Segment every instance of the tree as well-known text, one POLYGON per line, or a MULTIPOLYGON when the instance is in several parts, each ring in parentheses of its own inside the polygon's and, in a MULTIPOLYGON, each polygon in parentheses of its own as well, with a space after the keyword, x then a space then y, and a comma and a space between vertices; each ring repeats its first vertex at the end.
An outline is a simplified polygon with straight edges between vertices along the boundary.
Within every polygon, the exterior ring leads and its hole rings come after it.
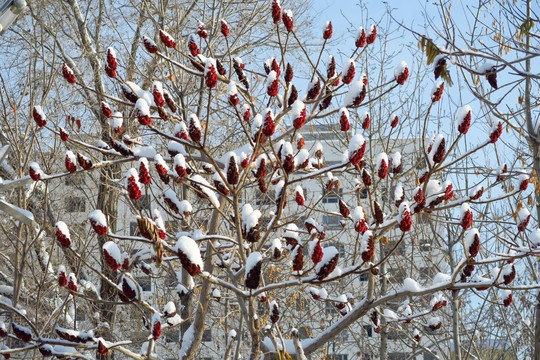
MULTIPOLYGON (((199 358, 204 351, 215 351, 220 357, 285 358, 291 353, 301 360, 312 354, 336 355, 336 337, 370 319, 375 333, 381 333, 380 358, 386 358, 388 342, 401 332, 407 353, 435 352, 450 354, 450 342, 437 340, 451 326, 443 310, 448 298, 484 288, 497 295, 500 307, 512 302, 512 283, 518 269, 511 261, 536 255, 534 248, 519 246, 531 214, 524 208, 517 213, 517 224, 508 213, 495 220, 480 216, 484 207, 519 197, 527 188, 528 176, 502 170, 495 176, 455 175, 463 163, 483 158, 482 149, 491 148, 503 133, 500 121, 477 142, 464 136, 470 129, 472 110, 461 107, 452 130, 433 121, 434 114, 445 120, 445 83, 440 82, 430 91, 424 91, 423 66, 411 67, 387 51, 387 34, 375 25, 359 29, 355 37, 341 47, 345 64, 331 56, 325 63, 326 45, 332 38, 332 22, 325 24, 319 49, 308 48, 296 30, 293 13, 280 7, 279 1, 254 3, 248 9, 232 1, 228 7, 193 2, 186 7, 188 13, 201 6, 201 19, 191 31, 168 34, 165 23, 178 30, 188 17, 169 12, 170 7, 141 2, 130 45, 104 48, 103 41, 117 38, 114 27, 101 37, 101 21, 112 17, 102 3, 83 12, 76 1, 69 1, 55 10, 68 11, 77 29, 72 50, 54 37, 40 49, 50 55, 61 54, 62 64, 31 50, 29 88, 40 78, 49 90, 38 100, 31 96, 23 119, 15 118, 16 132, 5 120, 2 140, 27 149, 18 153, 17 172, 3 168, 10 180, 0 185, 11 205, 3 230, 10 240, 2 250, 7 262, 3 277, 10 287, 0 302, 6 324, 3 354, 17 353, 68 356, 78 351, 103 357, 119 352, 134 359, 162 357, 165 346, 162 332, 177 334, 176 356, 183 359, 199 358), (249 64, 234 56, 255 49, 266 52, 264 65, 249 64), (65 194, 78 186, 91 203, 84 209, 65 194), (224 347, 204 348, 208 329, 219 333, 224 347), (32 265, 30 251, 51 254, 39 269, 32 265), (519 185, 497 197, 500 181, 508 185, 516 177, 519 185), (147 298, 141 285, 150 280, 157 294, 147 298), (250 38, 246 21, 260 21, 250 38), (69 113, 67 124, 51 113, 69 113), (219 20, 228 10, 235 22, 219 20), (269 43, 252 42, 259 32, 269 43), (309 323, 311 334, 302 334, 300 326, 309 323), (89 319, 85 324, 76 319, 81 312, 89 319), (174 305, 182 295, 184 308, 174 305), (293 61, 300 56, 306 68, 293 61), (235 16, 233 10, 250 9, 235 16), (141 317, 145 326, 136 330, 141 317), (78 225, 80 212, 86 221, 78 225)), ((12 82, 3 83, 4 119, 16 117, 12 87, 12 82)), ((51 9, 31 9, 32 19, 44 33, 55 34, 46 14, 51 9)), ((372 344, 355 338, 356 348, 367 354, 372 344)), ((58 22, 59 33, 74 37, 58 22)), ((464 312, 454 301, 451 312, 464 312)), ((524 282, 515 289, 537 287, 524 282)))
MULTIPOLYGON (((449 78, 451 72, 453 78, 467 87, 473 97, 477 99, 483 113, 488 118, 498 118, 505 126, 511 140, 497 147, 497 162, 513 164, 516 175, 524 172, 531 175, 531 181, 536 185, 540 163, 537 158, 539 149, 537 121, 533 114, 537 99, 532 89, 538 81, 538 75, 531 71, 531 62, 537 61, 538 53, 530 43, 535 37, 534 26, 539 19, 530 1, 519 2, 484 2, 458 9, 452 7, 453 3, 449 1, 437 5, 439 17, 428 18, 431 34, 416 33, 415 29, 411 29, 418 37, 422 50, 426 52, 428 65, 433 63, 435 77, 440 76, 449 78), (440 41, 432 40, 435 33, 440 41), (463 19, 471 21, 457 21, 463 19)), ((536 310, 540 299, 529 293, 515 316, 528 320, 532 310, 536 312, 533 332, 527 325, 517 341, 522 341, 533 346, 522 345, 536 359, 540 359, 540 316, 536 310)), ((534 194, 522 198, 501 210, 516 213, 526 201, 528 206, 535 207, 536 224, 538 224, 539 213, 538 202, 540 193, 536 189, 534 194)), ((538 282, 538 269, 535 263, 529 262, 523 269, 532 282, 538 282)), ((530 235, 522 239, 524 245, 529 244, 526 240, 530 235)))

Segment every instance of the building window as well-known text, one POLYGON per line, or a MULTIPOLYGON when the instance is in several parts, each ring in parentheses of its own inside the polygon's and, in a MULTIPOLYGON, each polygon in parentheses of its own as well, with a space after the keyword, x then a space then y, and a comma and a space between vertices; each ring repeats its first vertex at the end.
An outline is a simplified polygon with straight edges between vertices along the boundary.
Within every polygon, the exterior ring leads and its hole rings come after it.
POLYGON ((341 244, 335 243, 331 243, 327 246, 334 246, 338 251, 339 257, 342 258, 346 255, 344 246, 341 244))
POLYGON ((173 343, 177 342, 177 335, 172 332, 174 331, 166 331, 165 334, 165 339, 166 343, 173 343))
POLYGON ((129 235, 132 236, 139 236, 140 234, 137 221, 134 221, 130 222, 130 228, 129 235))
POLYGON ((203 334, 202 341, 205 342, 211 342, 212 340, 211 329, 206 329, 203 334))
POLYGON ((77 309, 75 316, 75 320, 78 322, 86 321, 86 313, 80 309, 77 309))
POLYGON ((388 354, 388 360, 401 360, 406 358, 407 357, 407 353, 403 352, 393 352, 388 354))
POLYGON ((311 337, 311 332, 310 328, 306 326, 301 326, 303 327, 298 328, 299 338, 302 340, 311 337))
POLYGON ((82 212, 86 211, 85 203, 85 199, 82 197, 69 196, 64 198, 64 207, 66 211, 66 212, 71 213, 78 212, 82 212))
POLYGON ((430 250, 430 245, 426 239, 422 239, 419 243, 418 245, 419 245, 420 250, 425 252, 430 250))
POLYGON ((136 277, 135 279, 141 288, 143 292, 148 292, 152 291, 152 286, 150 277, 142 276, 140 277, 136 277))
POLYGON ((368 191, 366 187, 365 187, 361 189, 360 196, 361 199, 365 199, 368 198, 368 191))
POLYGON ((433 354, 428 352, 424 352, 423 355, 423 360, 436 360, 439 358, 434 355, 438 354, 435 352, 433 354))
POLYGON ((419 268, 419 274, 421 279, 427 279, 431 278, 432 274, 432 268, 428 267, 421 267, 423 268, 419 268))
POLYGON ((271 205, 275 203, 275 190, 273 189, 268 189, 267 193, 263 194, 260 195, 255 201, 255 205, 271 205))
MULTIPOLYGON (((388 332, 388 339, 391 340, 396 340, 405 338, 405 336, 400 332, 394 329, 389 329, 388 332)), ((403 358, 398 358, 401 359, 403 358)))
POLYGON ((405 253, 405 243, 402 241, 398 246, 398 242, 394 240, 390 240, 385 246, 384 251, 384 255, 386 256, 395 248, 394 252, 392 253, 395 255, 404 255, 405 253))
POLYGON ((145 210, 150 211, 151 209, 151 198, 147 195, 142 195, 142 197, 140 199, 136 200, 137 205, 141 210, 145 210))
POLYGON ((366 331, 367 337, 372 337, 373 335, 373 330, 371 325, 364 325, 363 328, 366 331))
POLYGON ((331 354, 333 355, 329 355, 329 359, 332 360, 348 360, 348 354, 331 354))
POLYGON ((79 186, 83 183, 82 178, 79 174, 72 174, 65 177, 65 185, 72 186, 79 186))
POLYGON ((367 277, 367 273, 361 273, 359 277, 359 281, 365 282, 366 280, 367 282, 368 275, 367 277))
POLYGON ((328 314, 333 314, 337 311, 336 310, 334 306, 331 301, 325 301, 325 312, 328 314))
POLYGON ((323 223, 326 227, 331 228, 341 227, 340 220, 339 216, 335 215, 324 214, 323 217, 323 223))
POLYGON ((329 204, 338 203, 340 197, 343 193, 343 189, 341 188, 337 191, 337 193, 335 189, 331 191, 325 193, 323 198, 322 201, 323 204, 329 204))

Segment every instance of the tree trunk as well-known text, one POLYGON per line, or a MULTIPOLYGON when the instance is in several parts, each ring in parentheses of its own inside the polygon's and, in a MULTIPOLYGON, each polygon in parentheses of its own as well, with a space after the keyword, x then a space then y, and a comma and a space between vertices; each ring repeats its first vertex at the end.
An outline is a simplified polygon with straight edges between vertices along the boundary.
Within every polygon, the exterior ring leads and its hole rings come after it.
MULTIPOLYGON (((118 178, 120 175, 120 165, 103 168, 101 172, 99 190, 97 204, 97 209, 100 209, 107 216, 107 220, 109 231, 116 232, 116 224, 118 209, 119 194, 109 183, 110 179, 118 178)), ((107 328, 103 326, 100 330, 96 332, 96 336, 100 336, 109 341, 114 341, 114 327, 116 311, 116 306, 114 303, 116 299, 116 289, 107 282, 101 281, 100 296, 105 301, 101 306, 101 322, 105 322, 110 326, 107 328)), ((104 275, 111 280, 116 280, 116 275, 106 263, 103 257, 101 257, 101 269, 104 275)), ((107 355, 96 354, 96 358, 100 360, 110 360, 114 359, 113 352, 111 352, 107 355)), ((106 235, 98 237, 99 247, 101 249, 103 245, 108 239, 106 235)))

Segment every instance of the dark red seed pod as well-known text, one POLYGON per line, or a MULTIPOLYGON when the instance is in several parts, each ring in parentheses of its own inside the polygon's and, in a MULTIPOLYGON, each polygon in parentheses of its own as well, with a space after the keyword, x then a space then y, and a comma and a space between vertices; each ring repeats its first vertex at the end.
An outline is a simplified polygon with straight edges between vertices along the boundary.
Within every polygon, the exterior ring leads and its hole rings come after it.
POLYGON ((372 179, 370 173, 364 168, 363 167, 361 176, 363 182, 366 187, 371 186, 372 182, 372 179))
POLYGON ((250 268, 246 274, 244 279, 244 283, 246 287, 253 290, 259 287, 260 282, 261 278, 261 272, 262 258, 259 252, 250 254, 250 258, 255 261, 255 265, 250 268))
POLYGON ((366 33, 364 28, 362 27, 360 27, 357 32, 355 41, 355 45, 357 48, 364 47, 366 43, 366 33))
POLYGON ((55 224, 55 232, 57 241, 65 248, 69 248, 71 244, 71 240, 69 230, 67 226, 64 222, 60 221, 55 224))
POLYGON ((399 119, 397 115, 392 115, 391 120, 391 124, 389 125, 393 128, 394 128, 398 125, 399 119))
POLYGON ((263 123, 262 132, 266 137, 270 137, 274 134, 275 130, 274 115, 271 109, 267 109, 267 112, 263 123))
POLYGON ((444 69, 445 71, 446 65, 446 58, 444 57, 437 57, 435 61, 434 68, 434 72, 435 80, 436 78, 437 80, 442 73, 444 69))
POLYGON ((293 250, 291 255, 292 259, 292 270, 295 271, 302 271, 304 262, 303 259, 303 249, 302 245, 298 244, 293 250))
POLYGON ((327 21, 323 29, 323 39, 327 40, 330 39, 331 39, 333 33, 333 29, 331 21, 327 21))
POLYGON ((350 130, 349 112, 348 111, 346 108, 342 108, 340 111, 340 129, 341 131, 346 132, 350 130))
POLYGON ((473 215, 468 204, 464 203, 461 208, 461 217, 460 224, 464 230, 466 230, 471 227, 473 219, 473 215))
POLYGON ((117 70, 117 61, 116 52, 112 47, 108 47, 107 50, 106 58, 107 66, 114 71, 117 70))
POLYGON ((85 170, 89 170, 93 165, 92 161, 87 157, 79 153, 77 153, 77 161, 79 165, 80 166, 85 170))
POLYGON ((170 34, 160 29, 159 31, 159 35, 162 42, 165 46, 169 48, 173 48, 177 45, 175 41, 170 34))
POLYGON ((201 138, 202 135, 200 122, 198 118, 195 114, 192 114, 189 119, 189 134, 192 141, 196 142, 200 142, 201 138))
POLYGON ((125 84, 123 84, 121 85, 122 91, 123 93, 127 100, 128 100, 133 103, 136 103, 138 99, 138 96, 132 91, 130 87, 125 84))
POLYGON ((349 59, 345 66, 343 71, 342 80, 344 84, 349 84, 353 81, 355 74, 355 64, 353 59, 349 59))
POLYGON ((298 93, 296 88, 293 83, 291 86, 291 90, 288 99, 288 106, 292 106, 294 103, 298 98, 298 93))
POLYGON ((155 103, 157 107, 161 107, 165 106, 165 102, 163 94, 163 88, 161 82, 157 81, 153 83, 152 89, 152 93, 154 100, 155 103))
POLYGON ((58 275, 58 283, 60 287, 64 287, 67 286, 68 281, 65 272, 60 272, 58 275))
POLYGON ((222 76, 225 76, 226 74, 227 73, 225 68, 222 63, 219 59, 216 59, 216 63, 218 74, 222 76))
POLYGON ((361 219, 357 221, 356 220, 354 227, 355 225, 355 231, 356 231, 361 234, 363 234, 367 231, 370 230, 369 227, 366 222, 365 219, 361 219))
POLYGON ((400 204, 399 208, 399 212, 400 218, 399 227, 401 231, 406 232, 410 231, 412 223, 412 222, 409 209, 408 204, 404 202, 400 204))
POLYGON ((272 58, 271 66, 271 70, 275 71, 277 75, 278 79, 281 73, 281 70, 277 61, 275 58, 272 58))
POLYGON ((277 96, 278 95, 279 87, 279 81, 276 75, 275 71, 271 71, 267 78, 267 85, 266 83, 267 88, 267 92, 268 96, 273 97, 277 96))
POLYGON ((276 321, 279 321, 279 315, 280 315, 277 303, 275 301, 271 303, 272 308, 270 318, 270 319, 274 324, 278 322, 276 321))
POLYGON ((494 89, 498 89, 497 80, 497 76, 496 67, 494 66, 488 70, 486 71, 486 75, 485 75, 488 82, 494 89))
POLYGON ((171 112, 175 113, 177 109, 176 103, 174 101, 168 92, 164 90, 164 93, 163 93, 165 101, 171 112))
POLYGON ((294 23, 292 11, 290 10, 285 10, 283 11, 282 20, 283 22, 287 31, 289 32, 293 31, 294 27, 294 23))
POLYGON ((229 196, 230 193, 228 188, 225 185, 220 179, 214 179, 214 185, 216 189, 217 190, 222 194, 226 196, 229 196))
POLYGON ((283 162, 283 168, 287 174, 289 174, 293 172, 295 167, 294 162, 294 158, 293 154, 287 154, 283 162))
POLYGON ((205 82, 206 86, 210 88, 214 88, 217 84, 217 66, 215 60, 208 58, 206 61, 204 76, 205 76, 205 82))
POLYGON ((477 231, 473 231, 476 230, 474 229, 469 230, 475 232, 471 235, 473 238, 472 242, 469 245, 468 250, 470 257, 476 257, 479 252, 480 246, 480 242, 479 235, 477 231))
POLYGON ((370 116, 368 112, 365 112, 362 117, 362 121, 361 128, 365 130, 369 128, 370 124, 370 116))
POLYGON ((378 202, 376 201, 373 202, 374 213, 374 217, 377 223, 378 224, 382 224, 384 220, 384 216, 381 208, 378 202))
POLYGON ((503 276, 503 283, 506 285, 510 284, 515 278, 516 274, 516 271, 514 266, 513 264, 509 266, 511 267, 511 268, 509 272, 506 272, 503 276))
POLYGON ((366 39, 367 44, 373 44, 376 38, 377 32, 375 25, 371 25, 366 39))
POLYGON ((303 190, 302 192, 298 191, 296 191, 295 200, 298 206, 304 206, 305 202, 305 197, 304 199, 303 190))
POLYGON ((316 243, 312 250, 311 259, 312 260, 314 264, 317 264, 322 260, 323 256, 323 250, 321 246, 320 241, 318 238, 317 240, 313 240, 317 242, 316 243))
POLYGON ((198 56, 200 52, 194 36, 191 35, 188 39, 188 49, 193 57, 197 57, 198 56))
POLYGON ((433 156, 433 162, 435 163, 439 163, 443 160, 445 153, 445 140, 446 139, 442 138, 433 156))
POLYGON ((167 121, 169 119, 167 114, 164 108, 160 107, 158 107, 157 110, 158 110, 158 114, 162 120, 167 121))
POLYGON ((238 183, 239 177, 239 172, 235 154, 231 154, 227 167, 226 172, 227 182, 232 185, 236 185, 238 183))
POLYGON ((342 217, 348 218, 350 215, 350 211, 348 207, 344 201, 340 199, 339 202, 339 211, 342 217))
POLYGON ((221 32, 224 37, 228 37, 230 30, 227 23, 224 19, 221 19, 220 24, 220 28, 221 32))
POLYGON ((198 28, 197 32, 198 36, 204 39, 208 38, 208 33, 203 22, 199 21, 198 24, 198 28))
POLYGON ((156 43, 151 39, 146 36, 143 36, 142 38, 144 47, 145 47, 148 52, 153 54, 158 52, 158 47, 156 43))
POLYGON ((110 107, 106 102, 102 101, 101 104, 101 108, 102 112, 105 117, 110 118, 112 117, 112 111, 110 107))
POLYGON ((148 162, 145 158, 141 158, 139 161, 138 173, 139 177, 139 182, 146 185, 149 185, 151 181, 150 175, 149 173, 148 162))
POLYGON ((454 195, 453 190, 453 185, 451 183, 447 183, 449 184, 446 184, 445 193, 445 200, 449 200, 453 198, 454 195))
POLYGON ((14 322, 12 322, 12 328, 13 332, 16 337, 24 342, 28 342, 32 339, 32 335, 31 330, 27 328, 20 325, 14 322))
POLYGON ((64 128, 60 127, 59 130, 61 140, 65 142, 68 140, 69 136, 69 135, 64 128))
POLYGON ((373 235, 369 233, 366 232, 363 236, 363 237, 367 237, 366 242, 367 242, 366 246, 366 250, 361 253, 362 260, 365 262, 370 262, 373 257, 375 248, 373 235))
POLYGON ((511 293, 507 295, 507 297, 503 300, 503 304, 505 307, 509 307, 511 305, 513 298, 512 294, 511 293))
POLYGON ((330 55, 326 70, 327 70, 327 78, 328 80, 336 76, 336 65, 334 56, 330 55))
POLYGON ((41 106, 37 105, 33 107, 33 118, 36 123, 40 128, 45 126, 47 122, 46 121, 46 117, 44 112, 43 111, 41 106))
POLYGON ((406 63, 403 60, 398 66, 395 71, 395 79, 398 85, 404 85, 405 82, 408 78, 409 74, 409 70, 406 63))
POLYGON ((431 98, 433 103, 439 101, 441 98, 443 93, 444 87, 444 82, 440 81, 441 82, 437 83, 432 91, 432 93, 431 98))
POLYGON ((65 63, 63 63, 62 69, 63 77, 71 84, 75 84, 76 82, 75 76, 73 70, 65 63))
POLYGON ((278 0, 273 0, 272 3, 272 16, 273 22, 274 24, 278 24, 281 18, 281 10, 280 1, 278 0))
POLYGON ((309 85, 309 86, 307 94, 307 100, 313 100, 317 98, 320 92, 321 88, 321 84, 320 80, 317 76, 309 85))
POLYGON ((499 120, 498 122, 491 130, 490 136, 491 143, 496 143, 502 133, 502 124, 499 120))
POLYGON ((262 177, 258 179, 258 187, 261 192, 261 193, 266 194, 267 192, 267 187, 265 181, 263 177, 262 177))
POLYGON ((125 296, 128 300, 132 300, 136 298, 137 296, 137 284, 132 280, 125 277, 123 277, 122 280, 122 291, 125 296))
POLYGON ((291 63, 287 63, 285 73, 285 75, 284 77, 286 84, 292 83, 291 82, 293 78, 293 70, 291 65, 289 64, 291 63))
POLYGON ((332 92, 328 86, 325 86, 324 97, 320 104, 319 103, 319 108, 320 110, 324 110, 328 108, 330 105, 333 97, 332 92))
POLYGON ((72 173, 76 171, 77 169, 75 161, 76 162, 77 161, 75 155, 70 151, 66 152, 65 163, 66 170, 70 173, 72 173))
POLYGON ((423 191, 421 187, 417 187, 415 191, 414 198, 415 201, 419 204, 424 200, 424 196, 423 191))
POLYGON ((106 63, 104 69, 107 75, 111 78, 116 78, 117 74, 116 70, 111 69, 106 63))
POLYGON ((335 269, 337 265, 339 258, 339 252, 336 251, 335 255, 328 261, 320 267, 319 271, 317 273, 317 278, 318 280, 322 280, 329 276, 335 269))
POLYGON ((355 97, 354 98, 352 103, 351 106, 355 107, 360 105, 363 101, 364 100, 367 93, 367 89, 365 85, 364 84, 359 94, 355 97))

